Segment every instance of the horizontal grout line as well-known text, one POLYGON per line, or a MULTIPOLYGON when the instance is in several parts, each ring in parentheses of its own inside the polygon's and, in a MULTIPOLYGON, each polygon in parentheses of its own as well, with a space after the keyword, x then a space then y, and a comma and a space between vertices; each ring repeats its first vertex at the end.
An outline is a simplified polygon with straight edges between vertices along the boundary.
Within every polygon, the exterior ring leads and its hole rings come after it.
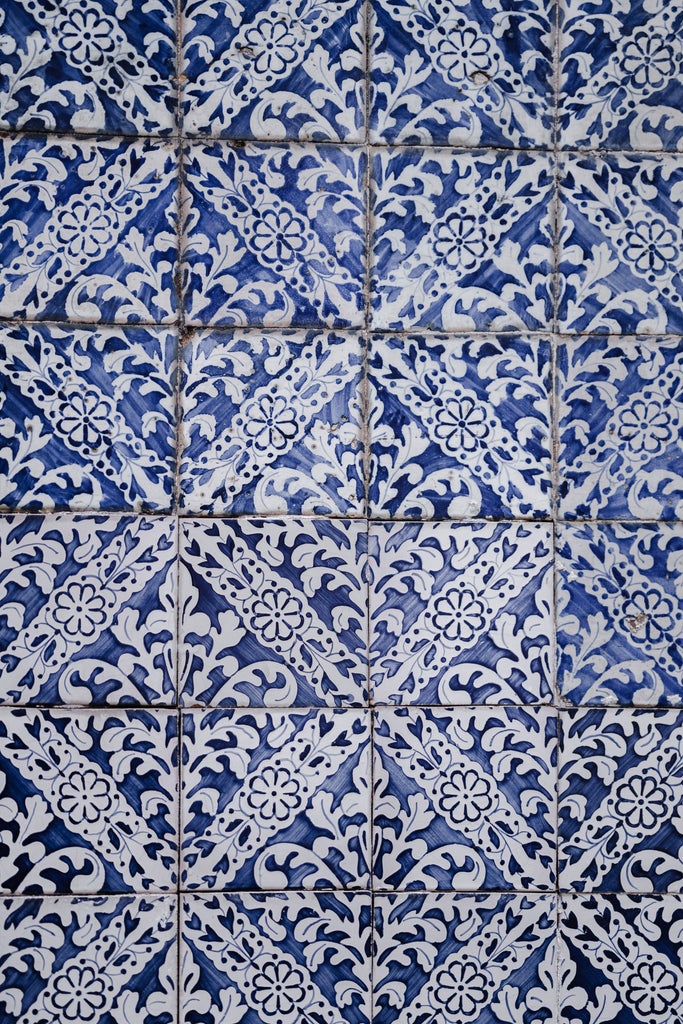
POLYGON ((543 889, 392 889, 363 886, 357 888, 347 887, 306 889, 294 887, 286 889, 196 889, 176 888, 166 891, 110 890, 87 893, 62 892, 29 894, 25 893, 0 893, 0 901, 46 901, 70 899, 81 901, 96 901, 103 898, 162 899, 185 897, 213 897, 220 896, 228 898, 244 896, 275 897, 294 895, 307 895, 311 896, 343 894, 348 896, 417 897, 451 897, 466 898, 494 896, 501 897, 528 897, 585 899, 617 896, 640 897, 644 899, 667 899, 672 898, 683 901, 683 890, 661 890, 651 891, 622 889, 618 890, 578 890, 557 888, 543 889))

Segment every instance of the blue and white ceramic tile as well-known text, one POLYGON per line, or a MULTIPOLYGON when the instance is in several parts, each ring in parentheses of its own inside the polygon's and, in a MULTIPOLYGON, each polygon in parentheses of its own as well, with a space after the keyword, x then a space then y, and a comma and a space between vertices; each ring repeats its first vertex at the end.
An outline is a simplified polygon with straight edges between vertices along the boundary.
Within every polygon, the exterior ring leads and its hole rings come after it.
POLYGON ((237 146, 218 142, 188 145, 185 164, 187 194, 183 263, 185 309, 188 324, 263 325, 270 327, 362 327, 364 323, 365 201, 365 158, 362 149, 307 145, 257 145, 237 146))
POLYGON ((172 518, 54 515, 16 515, 0 517, 0 704, 160 704, 174 701, 177 532, 172 518))
POLYGON ((150 141, 66 139, 24 135, 0 139, 0 316, 42 320, 131 323, 168 322, 175 318, 174 276, 177 256, 176 197, 177 157, 173 145, 150 141))
POLYGON ((371 459, 369 497, 371 516, 405 518, 538 517, 550 514, 550 405, 549 398, 550 348, 548 340, 498 337, 392 336, 370 336, 369 401, 371 459))
POLYGON ((560 142, 563 147, 617 150, 679 150, 683 148, 683 48, 683 9, 677 0, 590 0, 560 0, 561 23, 560 142))
POLYGON ((354 1024, 369 1024, 372 1018, 370 1004, 371 916, 371 893, 336 893, 222 894, 186 896, 183 902, 183 942, 181 952, 181 1008, 185 1024, 227 1024, 232 1021, 247 1024, 297 1024, 302 1021, 354 1024))
POLYGON ((376 711, 373 815, 376 883, 380 889, 541 890, 554 888, 556 836, 556 719, 553 710, 544 708, 454 708, 446 709, 408 708, 376 711))
POLYGON ((375 897, 376 953, 374 964, 374 1020, 379 1024, 426 1021, 489 1024, 538 1024, 556 1021, 556 916, 554 895, 511 895, 379 894, 375 897))
POLYGON ((575 704, 680 705, 683 701, 682 671, 683 667, 683 529, 680 525, 616 523, 558 527, 557 543, 557 617, 558 683, 561 696, 575 704))
POLYGON ((546 701, 551 699, 552 534, 549 525, 520 523, 443 524, 439 523, 370 525, 370 648, 373 701, 378 704, 495 704, 546 701))
POLYGON ((360 334, 275 332, 200 332, 188 342, 183 355, 181 463, 180 468, 181 509, 188 512, 204 514, 241 513, 363 514, 364 489, 361 393, 363 350, 360 334))
POLYGON ((650 334, 683 333, 683 228, 680 222, 681 197, 683 193, 683 159, 675 156, 623 155, 564 157, 560 170, 560 231, 558 316, 560 330, 569 333, 650 334))
POLYGON ((109 0, 4 0, 0 18, 0 128, 87 132, 103 131, 130 134, 169 134, 175 124, 175 58, 176 46, 175 1, 167 0, 127 3, 109 0))
POLYGON ((175 360, 177 341, 174 331, 156 328, 69 328, 62 326, 23 323, 0 328, 0 452, 0 506, 9 509, 26 509, 38 512, 46 509, 163 511, 171 508, 175 463, 175 360))
POLYGON ((0 902, 0 1010, 4 1024, 153 1024, 177 1024, 177 917, 175 897, 104 896, 95 898, 6 899, 0 902))
POLYGON ((610 708, 563 712, 560 748, 560 885, 563 889, 587 891, 667 891, 683 889, 683 817, 683 713, 679 711, 628 710, 610 708))
POLYGON ((683 1011, 683 972, 680 954, 683 919, 683 897, 673 895, 651 896, 620 894, 583 896, 576 895, 563 897, 560 924, 560 983, 561 989, 560 1020, 566 1024, 594 1024, 615 1020, 620 1024, 675 1024, 683 1011))
POLYGON ((184 703, 232 706, 306 707, 362 705, 367 699, 367 586, 366 573, 367 527, 357 521, 313 519, 260 520, 241 518, 233 520, 184 520, 181 526, 180 606, 181 610, 181 694, 184 703))
POLYGON ((484 4, 475 0, 461 0, 452 5, 424 0, 377 0, 372 4, 371 83, 371 142, 386 142, 527 148, 550 145, 552 120, 552 56, 554 29, 554 0, 498 0, 484 4))
POLYGON ((683 343, 680 338, 635 339, 609 339, 592 337, 584 341, 567 341, 558 346, 559 452, 559 512, 567 518, 683 519, 683 343))
POLYGON ((553 306, 551 208, 554 181, 550 156, 538 153, 457 152, 441 149, 392 149, 375 153, 372 164, 372 198, 373 240, 371 285, 372 325, 375 329, 404 330, 419 326, 458 331, 483 330, 497 331, 544 330, 549 326, 553 306))
POLYGON ((4 817, 1 833, 0 891, 34 894, 166 891, 176 886, 178 798, 177 717, 172 711, 54 711, 4 708, 0 710, 0 802, 4 817))
POLYGON ((364 137, 365 83, 365 9, 362 0, 254 0, 238 5, 229 0, 182 0, 184 31, 184 129, 187 134, 208 134, 233 139, 286 139, 362 142, 364 137))
POLYGON ((184 884, 187 889, 325 889, 362 888, 369 884, 368 858, 371 772, 369 712, 345 710, 267 711, 234 711, 185 712, 184 719, 183 784, 183 842, 184 884))

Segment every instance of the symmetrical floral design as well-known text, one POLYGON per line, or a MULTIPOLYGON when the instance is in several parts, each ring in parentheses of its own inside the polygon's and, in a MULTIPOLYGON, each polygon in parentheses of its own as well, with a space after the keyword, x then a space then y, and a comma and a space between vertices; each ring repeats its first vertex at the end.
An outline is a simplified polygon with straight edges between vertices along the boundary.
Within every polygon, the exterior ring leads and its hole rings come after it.
POLYGON ((366 526, 357 522, 308 519, 256 520, 242 518, 233 521, 185 520, 181 527, 181 692, 184 703, 269 706, 362 705, 367 698, 367 661, 366 526))
POLYGON ((174 473, 174 384, 176 343, 175 333, 167 329, 71 328, 37 324, 17 324, 0 329, 0 507, 40 510, 63 507, 75 510, 169 510, 171 505, 174 473))
POLYGON ((683 227, 680 222, 680 197, 683 191, 683 161, 673 156, 637 155, 563 157, 560 169, 560 246, 558 314, 560 330, 570 333, 650 334, 683 333, 683 271, 680 259, 683 248, 683 227))
POLYGON ((369 495, 370 514, 376 517, 445 518, 548 516, 550 509, 550 405, 548 391, 550 352, 549 341, 486 336, 463 339, 444 336, 372 336, 370 341, 369 394, 371 459, 369 495))
POLYGON ((683 820, 680 812, 683 795, 683 713, 676 711, 631 710, 621 709, 583 709, 563 716, 560 763, 560 887, 573 890, 632 891, 683 890, 683 820))
POLYGON ((215 889, 356 888, 367 885, 370 805, 370 724, 367 710, 285 711, 238 711, 187 712, 184 717, 183 825, 184 881, 187 888, 215 889))
POLYGON ((584 0, 563 0, 561 72, 560 140, 563 147, 622 150, 682 150, 683 144, 683 10, 680 3, 669 0, 630 0, 626 5, 613 0, 597 0, 591 3, 588 16, 584 0))
POLYGON ((117 1024, 175 1024, 177 999, 176 963, 178 955, 176 929, 176 897, 102 896, 95 898, 50 897, 38 899, 7 899, 0 902, 0 1013, 7 1024, 117 1024))
POLYGON ((471 0, 459 0, 458 5, 429 0, 380 0, 372 5, 371 100, 371 138, 373 142, 431 143, 452 145, 533 147, 551 144, 552 31, 554 12, 552 0, 527 0, 482 5, 471 0))
POLYGON ((248 325, 263 324, 272 327, 363 326, 365 217, 363 194, 364 156, 360 149, 309 145, 283 146, 250 145, 237 147, 218 142, 189 144, 186 157, 186 184, 189 194, 184 243, 183 271, 187 318, 190 324, 248 325))
POLYGON ((621 1024, 673 1024, 683 1014, 683 970, 680 957, 680 936, 683 923, 683 897, 673 895, 653 896, 611 894, 585 896, 575 895, 563 897, 560 921, 560 952, 561 1020, 567 1024, 594 1024, 617 1021, 621 1024))
POLYGON ((182 1012, 186 1024, 221 1024, 229 1019, 251 1024, 298 1024, 303 1021, 347 1022, 351 1024, 370 1024, 371 901, 369 893, 330 893, 225 894, 186 896, 183 902, 183 944, 181 960, 182 1012))
POLYGON ((610 703, 680 705, 683 701, 683 596, 681 570, 683 562, 683 531, 679 526, 664 524, 629 524, 625 523, 559 527, 557 547, 557 615, 558 683, 562 695, 574 703, 603 704, 610 703))
POLYGON ((176 529, 172 518, 73 516, 58 514, 38 516, 8 516, 0 519, 0 703, 25 704, 122 704, 169 703, 173 700, 176 603, 176 529))
POLYGON ((547 328, 552 312, 551 234, 552 167, 550 157, 540 153, 501 154, 491 151, 462 154, 447 150, 419 149, 386 150, 375 154, 372 165, 372 209, 373 239, 371 289, 372 324, 376 329, 440 328, 446 330, 516 331, 547 328))
POLYGON ((560 415, 559 428, 560 510, 565 518, 585 518, 683 519, 683 467, 680 454, 683 447, 683 344, 680 338, 606 340, 594 337, 581 342, 565 341, 558 349, 560 415))
POLYGON ((550 700, 550 620, 552 600, 552 540, 549 526, 538 524, 501 524, 372 524, 369 549, 371 681, 374 703, 446 704, 522 703, 550 700))
POLYGON ((457 709, 403 709, 376 711, 374 778, 375 875, 381 888, 478 890, 483 889, 548 889, 554 886, 556 717, 552 710, 543 708, 457 709))
POLYGON ((364 5, 358 0, 282 0, 276 3, 253 0, 237 5, 228 0, 186 0, 184 7, 184 73, 187 83, 184 89, 184 130, 189 134, 212 134, 234 139, 287 139, 363 142, 365 98, 364 93, 364 5))
POLYGON ((24 893, 162 891, 172 888, 176 881, 177 837, 177 722, 172 711, 52 711, 20 709, 0 710, 0 803, 4 811, 0 834, 0 891, 24 893))
POLYGON ((551 895, 472 895, 432 894, 390 895, 375 895, 375 917, 377 949, 374 965, 375 1019, 379 1024, 433 1020, 451 1024, 478 1024, 485 1021, 503 1021, 512 1024, 540 1024, 554 1021, 556 957, 555 897, 551 895))
POLYGON ((183 446, 180 470, 181 508, 193 513, 257 513, 360 514, 364 511, 360 394, 362 359, 361 339, 355 334, 238 331, 199 333, 188 342, 183 358, 182 425, 183 446))

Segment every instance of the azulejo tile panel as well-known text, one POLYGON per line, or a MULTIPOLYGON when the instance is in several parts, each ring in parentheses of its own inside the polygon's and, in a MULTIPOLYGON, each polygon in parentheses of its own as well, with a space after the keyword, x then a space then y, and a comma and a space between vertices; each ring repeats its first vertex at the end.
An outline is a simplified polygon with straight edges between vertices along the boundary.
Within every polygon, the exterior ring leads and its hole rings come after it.
POLYGON ((554 4, 549 0, 528 0, 490 4, 466 0, 455 5, 424 0, 414 4, 404 0, 376 0, 372 5, 371 78, 372 96, 370 137, 373 142, 416 143, 525 148, 550 145, 552 122, 552 54, 554 31, 554 4))
POLYGON ((113 1024, 124 1020, 133 1024, 176 1024, 177 1020, 177 962, 176 897, 102 896, 94 898, 5 899, 0 906, 0 1003, 5 1021, 38 1024, 52 1024, 56 1021, 113 1024))
POLYGON ((176 886, 178 796, 177 717, 171 711, 53 711, 22 709, 0 709, 0 763, 4 820, 0 843, 3 848, 1 890, 31 894, 166 891, 176 886))
POLYGON ((550 409, 549 394, 550 346, 548 340, 481 336, 461 338, 439 335, 371 335, 369 356, 371 464, 369 498, 371 516, 412 518, 537 517, 550 515, 550 409))
POLYGON ((292 1024, 297 1020, 326 1021, 347 1021, 351 1024, 370 1024, 371 899, 369 893, 339 891, 334 893, 213 894, 184 897, 181 972, 183 1019, 189 1024, 216 1024, 220 1021, 239 1020, 251 1024, 265 1024, 270 1021, 292 1024))
POLYGON ((0 436, 5 441, 0 451, 0 506, 9 509, 21 508, 38 512, 44 509, 171 511, 175 462, 175 364, 177 337, 173 330, 154 328, 74 328, 45 324, 15 324, 0 328, 0 387, 4 396, 0 412, 0 436))
POLYGON ((287 0, 279 3, 256 0, 238 5, 222 0, 184 0, 184 72, 187 82, 184 92, 184 127, 187 134, 209 134, 234 139, 287 139, 364 142, 365 111, 365 8, 361 0, 287 0))
POLYGON ((421 327, 460 331, 480 330, 511 331, 546 329, 552 317, 552 253, 551 210, 553 177, 552 160, 547 154, 518 152, 506 154, 490 151, 460 153, 444 149, 398 148, 378 151, 372 161, 372 271, 371 278, 372 326, 377 329, 402 330, 421 327))
POLYGON ((198 332, 187 344, 183 352, 182 409, 182 444, 180 471, 181 508, 187 512, 203 514, 284 513, 361 515, 364 511, 364 484, 361 397, 363 354, 362 338, 356 333, 265 331, 198 332))
POLYGON ((175 7, 173 0, 146 0, 140 3, 119 3, 114 0, 44 0, 7 0, 0 15, 0 128, 92 132, 103 131, 128 134, 169 134, 175 126, 175 87, 174 83, 176 40, 175 7))
POLYGON ((154 518, 123 516, 72 516, 60 514, 39 516, 13 515, 0 518, 0 704, 154 704, 174 702, 177 542, 175 521, 170 517, 154 518))
POLYGON ((318 889, 361 888, 369 886, 370 750, 369 711, 333 710, 278 711, 274 710, 186 712, 184 717, 183 784, 183 849, 184 879, 187 889, 318 889))
POLYGON ((185 520, 181 527, 181 575, 180 582, 182 683, 181 692, 184 703, 235 706, 362 706, 367 700, 367 601, 366 582, 367 536, 365 524, 347 520, 305 519, 258 520, 243 518, 232 520, 185 520))
POLYGON ((574 703, 591 704, 621 703, 626 704, 679 705, 682 699, 681 670, 683 663, 683 609, 681 605, 681 561, 683 550, 683 531, 680 525, 660 524, 603 523, 559 527, 557 539, 557 615, 558 683, 562 696, 574 703))
POLYGON ((549 701, 552 697, 550 665, 551 636, 548 624, 552 603, 552 536, 547 524, 437 523, 372 525, 370 535, 370 644, 372 693, 375 704, 495 704, 549 701))

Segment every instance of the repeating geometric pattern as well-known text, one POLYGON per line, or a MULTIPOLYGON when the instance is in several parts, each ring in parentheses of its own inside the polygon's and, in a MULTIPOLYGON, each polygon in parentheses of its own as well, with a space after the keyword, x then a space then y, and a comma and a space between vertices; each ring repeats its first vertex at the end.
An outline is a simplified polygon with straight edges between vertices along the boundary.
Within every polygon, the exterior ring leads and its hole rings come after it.
POLYGON ((502 524, 400 523, 370 526, 370 642, 372 698, 376 704, 487 704, 547 702, 551 697, 550 674, 551 639, 549 625, 552 602, 552 535, 545 524, 502 524))
POLYGON ((174 319, 176 308, 174 277, 177 259, 176 181, 178 161, 174 145, 148 140, 125 141, 113 139, 95 141, 24 135, 0 138, 0 316, 85 322, 168 323, 174 319))
POLYGON ((184 704, 291 707, 363 705, 367 698, 367 660, 366 527, 358 522, 307 519, 257 520, 243 518, 235 520, 185 520, 181 526, 181 693, 184 704))
POLYGON ((550 409, 548 389, 551 350, 547 341, 487 337, 453 338, 446 336, 376 336, 371 338, 369 364, 371 457, 369 498, 371 516, 416 518, 493 516, 546 517, 550 510, 550 409))
POLYGON ((217 889, 360 888, 369 885, 368 864, 371 769, 369 712, 340 710, 264 711, 186 712, 183 760, 183 849, 184 879, 187 889, 217 889))
POLYGON ((683 529, 673 524, 614 524, 558 527, 557 544, 557 615, 558 685, 563 696, 575 704, 682 704, 681 672, 683 668, 683 529))
POLYGON ((72 1024, 177 1024, 177 958, 176 897, 102 896, 95 898, 4 899, 0 904, 0 1007, 5 1021, 21 1024, 72 1024))
POLYGON ((568 340, 558 347, 559 442, 559 509, 564 518, 683 519, 683 344, 680 338, 632 339, 608 339, 593 337, 581 342, 568 340))
POLYGON ((96 711, 90 712, 1 709, 0 714, 0 796, 4 819, 0 836, 1 861, 0 891, 39 894, 66 892, 152 892, 172 889, 176 882, 177 842, 177 721, 173 711, 96 711))
POLYGON ((227 0, 186 0, 184 7, 184 72, 187 82, 184 92, 184 127, 187 134, 209 134, 234 139, 283 139, 364 142, 365 78, 365 8, 360 0, 282 0, 276 3, 252 0, 240 5, 227 0))
POLYGON ((160 329, 86 328, 73 329, 45 324, 17 324, 0 329, 0 427, 0 505, 7 508, 41 509, 162 511, 171 509, 175 463, 174 442, 174 393, 176 338, 173 331, 160 329))
POLYGON ((174 521, 169 518, 53 515, 0 517, 0 704, 156 704, 173 702, 176 622, 176 574, 177 545, 174 521))
POLYGON ((199 333, 188 342, 184 351, 182 388, 183 442, 180 471, 182 509, 192 513, 247 513, 362 514, 364 491, 362 457, 360 393, 362 366, 362 345, 358 335, 308 332, 243 332, 199 333))
POLYGON ((331 893, 223 894, 187 896, 183 902, 183 942, 181 958, 182 1013, 187 1024, 218 1024, 231 1020, 254 1024, 295 1024, 299 1021, 322 1021, 370 1024, 371 899, 369 893, 331 893))

